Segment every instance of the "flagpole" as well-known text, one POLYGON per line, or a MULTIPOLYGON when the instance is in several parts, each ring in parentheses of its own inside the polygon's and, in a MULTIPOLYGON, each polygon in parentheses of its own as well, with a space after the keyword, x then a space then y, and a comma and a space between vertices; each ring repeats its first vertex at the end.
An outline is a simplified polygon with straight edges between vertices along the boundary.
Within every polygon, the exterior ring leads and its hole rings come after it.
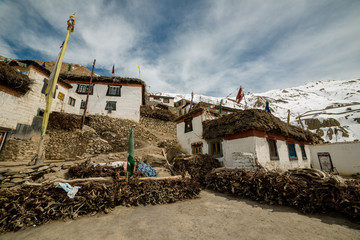
POLYGON ((91 89, 92 80, 93 78, 94 68, 96 61, 96 59, 94 59, 91 75, 88 89, 86 100, 84 108, 84 112, 82 118, 81 126, 80 128, 82 131, 85 121, 85 119, 87 108, 89 96, 91 89))
POLYGON ((45 150, 43 146, 44 144, 44 139, 47 128, 49 116, 51 108, 52 101, 56 86, 57 82, 60 72, 64 55, 67 47, 69 38, 71 33, 74 29, 75 17, 75 15, 70 15, 70 19, 68 21, 67 35, 66 36, 61 52, 59 59, 58 58, 59 61, 56 65, 55 73, 54 78, 52 85, 47 87, 51 87, 48 95, 46 96, 47 100, 46 108, 44 114, 42 123, 41 136, 40 142, 38 150, 37 157, 35 163, 35 165, 41 164, 44 162, 45 154, 45 150))

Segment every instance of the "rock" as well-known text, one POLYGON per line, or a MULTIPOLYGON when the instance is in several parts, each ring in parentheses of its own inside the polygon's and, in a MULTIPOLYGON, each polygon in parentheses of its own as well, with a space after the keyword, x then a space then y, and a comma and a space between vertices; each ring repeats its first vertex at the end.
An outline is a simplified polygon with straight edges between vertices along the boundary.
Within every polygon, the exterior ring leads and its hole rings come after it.
POLYGON ((154 168, 157 173, 158 177, 166 177, 171 176, 171 172, 167 169, 163 167, 154 167, 154 168))
POLYGON ((13 183, 21 183, 25 181, 24 178, 14 178, 10 181, 13 183))
POLYGON ((166 160, 164 156, 163 155, 153 154, 149 154, 145 156, 144 156, 143 160, 144 162, 149 164, 153 167, 161 167, 165 165, 166 164, 166 160))

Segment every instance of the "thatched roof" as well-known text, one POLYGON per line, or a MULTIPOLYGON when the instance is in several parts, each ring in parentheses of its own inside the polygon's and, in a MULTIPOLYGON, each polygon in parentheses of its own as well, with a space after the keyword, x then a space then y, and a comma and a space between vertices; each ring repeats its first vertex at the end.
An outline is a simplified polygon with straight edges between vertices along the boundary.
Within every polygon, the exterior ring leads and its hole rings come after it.
MULTIPOLYGON (((39 63, 34 60, 29 60, 17 59, 16 61, 30 65, 34 66, 35 67, 47 75, 51 76, 50 75, 51 73, 52 72, 47 69, 43 67, 39 63)), ((60 76, 58 79, 58 82, 60 82, 69 88, 72 88, 72 86, 68 83, 64 81, 60 76)))
POLYGON ((26 94, 30 89, 30 86, 33 82, 27 75, 17 72, 14 68, 3 62, 0 62, 0 84, 14 90, 14 91, 18 92, 22 94, 26 94))
POLYGON ((309 131, 293 125, 289 125, 273 115, 263 110, 251 109, 247 110, 243 110, 232 114, 230 114, 217 119, 206 122, 203 122, 203 139, 211 139, 242 132, 249 130, 258 130, 263 131, 270 133, 277 134, 300 141, 315 143, 322 141, 320 136, 309 131))
MULTIPOLYGON (((134 84, 138 84, 142 85, 142 95, 143 105, 145 105, 145 96, 146 86, 145 82, 140 79, 136 78, 121 77, 115 76, 116 77, 102 76, 93 76, 92 82, 95 84, 98 83, 111 83, 134 84)), ((83 82, 90 82, 90 76, 84 76, 69 74, 60 74, 60 77, 66 81, 83 82)))

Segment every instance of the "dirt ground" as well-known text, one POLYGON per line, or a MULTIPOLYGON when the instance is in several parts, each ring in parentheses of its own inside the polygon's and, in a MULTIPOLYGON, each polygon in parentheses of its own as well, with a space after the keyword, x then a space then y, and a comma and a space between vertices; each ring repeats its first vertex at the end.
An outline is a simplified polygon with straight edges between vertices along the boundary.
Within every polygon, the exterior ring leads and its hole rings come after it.
POLYGON ((21 240, 62 239, 70 240, 81 239, 155 239, 159 240, 166 239, 278 239, 360 239, 360 224, 352 222, 338 215, 329 216, 320 214, 314 215, 304 215, 290 208, 285 207, 264 205, 253 201, 231 197, 226 195, 208 191, 202 191, 199 199, 180 202, 166 205, 145 206, 127 208, 123 207, 118 207, 108 214, 100 214, 93 216, 86 216, 73 220, 51 222, 41 226, 30 228, 14 233, 0 234, 0 240, 17 239, 21 240))

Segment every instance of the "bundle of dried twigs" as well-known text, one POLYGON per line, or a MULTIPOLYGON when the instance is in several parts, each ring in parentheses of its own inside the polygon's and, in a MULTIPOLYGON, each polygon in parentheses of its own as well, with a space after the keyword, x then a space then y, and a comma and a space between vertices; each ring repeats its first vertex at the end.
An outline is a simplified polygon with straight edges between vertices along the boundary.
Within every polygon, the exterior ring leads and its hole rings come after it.
POLYGON ((254 171, 237 170, 215 170, 206 176, 207 188, 221 192, 228 193, 240 196, 247 197, 253 200, 265 202, 271 204, 285 205, 294 207, 305 213, 326 212, 335 211, 343 213, 355 219, 360 219, 360 186, 356 182, 346 181, 341 181, 341 178, 335 177, 320 171, 309 169, 302 169, 284 172, 268 171, 262 169, 254 171))

